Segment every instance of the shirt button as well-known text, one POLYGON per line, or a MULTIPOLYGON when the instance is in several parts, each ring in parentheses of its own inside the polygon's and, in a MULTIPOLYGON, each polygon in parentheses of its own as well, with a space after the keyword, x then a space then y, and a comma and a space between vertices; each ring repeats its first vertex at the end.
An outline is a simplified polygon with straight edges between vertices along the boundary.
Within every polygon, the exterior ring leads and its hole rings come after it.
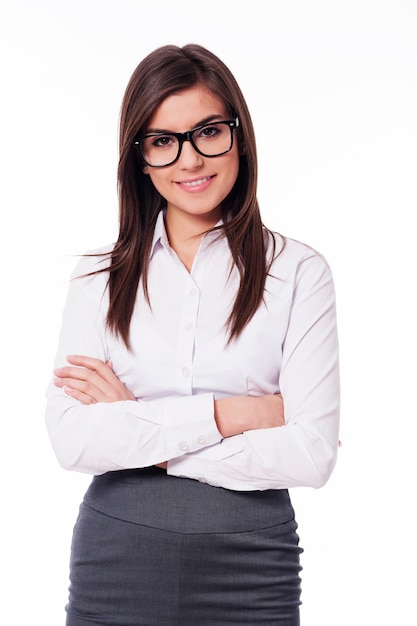
POLYGON ((206 438, 202 435, 200 435, 197 439, 197 443, 202 445, 206 443, 206 438))
POLYGON ((193 324, 192 323, 188 323, 187 325, 186 323, 185 330, 189 332, 190 331, 192 330, 193 326, 193 324))
POLYGON ((188 377, 190 374, 190 369, 186 367, 185 366, 182 370, 182 374, 184 377, 188 377))
POLYGON ((189 444, 188 446, 187 442, 182 442, 179 444, 179 448, 183 451, 186 452, 189 448, 189 444))
POLYGON ((195 287, 194 287, 189 291, 189 295, 192 296, 196 296, 198 292, 197 288, 195 287))

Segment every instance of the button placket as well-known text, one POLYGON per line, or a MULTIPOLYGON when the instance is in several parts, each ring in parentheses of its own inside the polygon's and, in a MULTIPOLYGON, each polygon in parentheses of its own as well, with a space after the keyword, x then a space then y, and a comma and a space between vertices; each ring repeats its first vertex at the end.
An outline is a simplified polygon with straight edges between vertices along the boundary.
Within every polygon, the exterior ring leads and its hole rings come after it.
POLYGON ((193 359, 195 338, 198 310, 200 299, 200 292, 193 279, 190 274, 188 282, 185 288, 182 311, 180 320, 177 347, 177 388, 179 393, 191 396, 192 392, 193 376, 193 359))

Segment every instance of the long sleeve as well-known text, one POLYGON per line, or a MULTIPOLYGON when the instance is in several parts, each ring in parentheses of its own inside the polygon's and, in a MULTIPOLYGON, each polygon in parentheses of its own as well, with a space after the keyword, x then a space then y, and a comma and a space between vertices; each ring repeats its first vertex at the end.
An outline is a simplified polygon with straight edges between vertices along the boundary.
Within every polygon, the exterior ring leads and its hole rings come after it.
POLYGON ((237 340, 228 345, 225 323, 239 286, 239 272, 231 264, 231 255, 226 239, 217 239, 215 234, 205 236, 194 261, 192 271, 188 272, 170 247, 161 215, 156 227, 148 274, 149 306, 139 286, 130 328, 131 350, 127 349, 122 340, 108 331, 106 324, 108 301, 106 272, 81 278, 77 277, 102 267, 99 254, 82 259, 73 274, 64 311, 55 367, 64 366, 68 354, 79 354, 111 361, 114 372, 135 396, 136 400, 85 406, 69 397, 51 381, 47 391, 46 423, 52 444, 60 464, 67 469, 94 474, 145 466, 168 461, 168 474, 190 478, 233 490, 255 490, 288 488, 300 485, 320 487, 329 479, 337 458, 340 395, 335 294, 331 271, 323 257, 307 246, 289 238, 283 248, 281 237, 276 236, 278 254, 270 270, 262 303, 237 340), (258 396, 282 392, 286 424, 278 428, 252 430, 229 438, 221 438, 214 417, 214 400, 232 396, 258 396))
MULTIPOLYGON (((216 446, 172 460, 168 465, 168 472, 173 475, 190 477, 214 485, 236 490, 275 489, 303 486, 321 487, 329 478, 336 462, 339 431, 339 408, 340 398, 338 348, 335 297, 332 275, 326 262, 317 253, 308 254, 298 264, 294 273, 287 328, 282 346, 282 363, 279 375, 279 388, 283 396, 286 422, 283 427, 250 431, 224 440, 216 446)), ((272 319, 268 331, 274 333, 274 323, 272 319)))
MULTIPOLYGON (((95 474, 122 469, 148 466, 218 442, 222 438, 216 427, 213 412, 213 393, 191 396, 167 395, 144 400, 101 403, 85 406, 65 394, 62 389, 55 387, 51 379, 47 392, 46 423, 51 442, 59 462, 66 469, 95 474)), ((98 267, 89 258, 81 260, 74 272, 69 288, 64 310, 58 350, 55 361, 55 367, 66 365, 67 354, 80 354, 114 362, 118 368, 115 372, 129 384, 129 374, 119 365, 128 352, 106 332, 105 319, 107 305, 106 292, 106 273, 82 278, 77 277, 98 267)))

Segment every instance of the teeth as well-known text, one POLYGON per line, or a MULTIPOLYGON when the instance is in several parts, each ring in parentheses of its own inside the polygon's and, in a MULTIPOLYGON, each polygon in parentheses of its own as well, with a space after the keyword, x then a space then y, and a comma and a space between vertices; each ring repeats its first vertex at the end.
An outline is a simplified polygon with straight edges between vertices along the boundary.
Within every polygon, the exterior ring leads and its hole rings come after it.
POLYGON ((187 186, 197 186, 209 180, 209 176, 198 180, 186 182, 182 182, 181 184, 187 186))

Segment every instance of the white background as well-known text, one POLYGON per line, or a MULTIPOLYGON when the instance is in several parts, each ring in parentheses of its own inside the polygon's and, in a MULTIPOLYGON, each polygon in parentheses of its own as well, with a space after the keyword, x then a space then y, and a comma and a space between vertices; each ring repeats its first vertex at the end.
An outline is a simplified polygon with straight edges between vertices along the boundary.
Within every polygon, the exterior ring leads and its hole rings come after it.
POLYGON ((169 0, 70 0, 0 0, 1 115, 0 124, 2 420, 1 441, 1 514, 2 622, 10 626, 58 626, 64 623, 70 539, 78 505, 90 478, 61 470, 51 450, 44 425, 44 391, 50 377, 68 276, 80 252, 113 241, 117 235, 116 165, 118 112, 126 83, 139 61, 158 45, 197 42, 208 47, 229 65, 246 95, 256 129, 260 164, 259 200, 266 225, 320 249, 332 266, 337 287, 343 386, 341 449, 338 464, 329 484, 320 490, 298 489, 293 494, 304 553, 302 626, 417 625, 415 605, 415 471, 416 239, 413 219, 416 212, 417 120, 417 3, 412 0, 288 0, 245 2, 169 0))

